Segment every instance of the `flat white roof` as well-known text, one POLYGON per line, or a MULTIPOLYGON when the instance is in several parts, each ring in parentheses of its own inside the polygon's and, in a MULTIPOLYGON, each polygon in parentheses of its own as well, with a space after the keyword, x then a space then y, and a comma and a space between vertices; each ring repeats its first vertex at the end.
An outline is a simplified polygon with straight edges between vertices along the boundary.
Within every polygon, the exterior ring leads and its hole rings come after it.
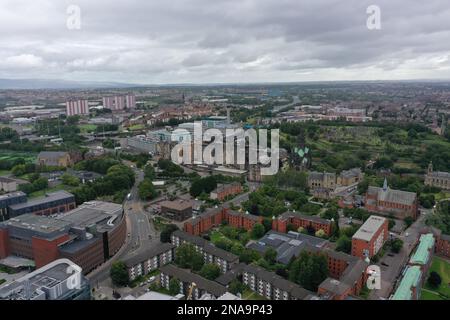
POLYGON ((386 220, 386 218, 373 215, 366 220, 366 221, 358 230, 353 236, 352 238, 368 241, 372 239, 374 235, 380 228, 384 223, 386 220))

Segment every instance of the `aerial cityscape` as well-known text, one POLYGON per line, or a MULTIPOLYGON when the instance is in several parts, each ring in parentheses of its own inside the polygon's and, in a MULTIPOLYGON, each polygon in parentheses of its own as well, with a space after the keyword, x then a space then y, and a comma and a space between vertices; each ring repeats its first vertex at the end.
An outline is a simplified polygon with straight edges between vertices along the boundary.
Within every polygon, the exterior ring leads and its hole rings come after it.
POLYGON ((0 300, 117 300, 228 301, 250 303, 263 300, 266 308, 275 300, 391 300, 450 300, 450 24, 440 19, 450 12, 450 6, 442 1, 412 2, 417 10, 406 8, 406 12, 385 0, 378 5, 350 0, 337 9, 345 21, 330 17, 330 26, 314 24, 308 13, 326 8, 332 1, 287 1, 275 11, 277 1, 236 3, 236 17, 226 1, 214 1, 198 12, 204 1, 192 1, 192 8, 176 0, 173 8, 156 0, 137 8, 121 0, 93 17, 101 5, 86 1, 73 4, 39 1, 7 1, 0 3, 0 18, 10 24, 0 36, 0 212, 0 300), (418 17, 435 14, 436 29, 426 18, 413 28, 429 47, 420 52, 401 21, 411 11, 418 17), (129 24, 110 24, 119 15, 130 18, 129 24), (367 53, 366 42, 372 40, 375 53, 367 53), (27 9, 47 18, 27 17, 27 9), (291 23, 302 17, 297 30, 291 23), (34 29, 40 30, 36 40, 32 40, 34 29), (369 40, 359 39, 365 31, 369 40), (17 29, 17 41, 10 35, 17 29), (442 46, 430 46, 442 40, 442 46))

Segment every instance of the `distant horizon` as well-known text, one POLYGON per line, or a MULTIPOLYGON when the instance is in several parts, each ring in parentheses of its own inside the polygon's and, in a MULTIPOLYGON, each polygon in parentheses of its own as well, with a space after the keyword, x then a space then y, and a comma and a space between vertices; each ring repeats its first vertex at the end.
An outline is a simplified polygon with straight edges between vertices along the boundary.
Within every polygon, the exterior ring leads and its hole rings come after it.
POLYGON ((450 83, 450 79, 395 79, 389 80, 385 79, 365 80, 313 80, 291 81, 257 82, 204 82, 168 83, 134 83, 96 80, 95 81, 85 80, 69 80, 57 78, 0 78, 0 90, 34 90, 45 89, 84 89, 88 88, 97 89, 127 89, 149 87, 165 87, 214 86, 248 86, 293 85, 316 84, 349 83, 427 83, 450 83), (36 88, 26 84, 36 82, 36 88), (49 83, 47 86, 43 85, 39 87, 39 83, 49 83), (14 87, 15 82, 23 83, 14 87), (13 84, 8 85, 9 81, 13 84), (60 82, 59 86, 55 85, 60 82), (68 85, 65 88, 64 84, 68 85))

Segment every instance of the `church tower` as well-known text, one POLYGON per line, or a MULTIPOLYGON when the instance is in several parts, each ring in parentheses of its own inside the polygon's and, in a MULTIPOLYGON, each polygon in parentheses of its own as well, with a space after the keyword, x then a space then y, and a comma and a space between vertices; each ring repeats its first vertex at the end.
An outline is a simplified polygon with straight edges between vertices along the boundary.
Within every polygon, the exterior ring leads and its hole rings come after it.
POLYGON ((386 177, 383 184, 383 191, 386 192, 388 188, 388 184, 387 179, 386 177))
POLYGON ((433 165, 431 160, 428 167, 428 172, 430 175, 433 171, 433 165))

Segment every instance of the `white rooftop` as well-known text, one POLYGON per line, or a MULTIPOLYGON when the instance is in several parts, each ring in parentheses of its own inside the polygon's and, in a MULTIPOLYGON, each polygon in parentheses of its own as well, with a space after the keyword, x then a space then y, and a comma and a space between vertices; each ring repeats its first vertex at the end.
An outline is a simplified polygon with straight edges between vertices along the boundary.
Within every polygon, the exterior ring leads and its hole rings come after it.
POLYGON ((353 236, 352 238, 368 241, 370 241, 374 235, 380 228, 384 223, 386 220, 386 218, 373 215, 366 220, 366 221, 358 230, 353 236))

